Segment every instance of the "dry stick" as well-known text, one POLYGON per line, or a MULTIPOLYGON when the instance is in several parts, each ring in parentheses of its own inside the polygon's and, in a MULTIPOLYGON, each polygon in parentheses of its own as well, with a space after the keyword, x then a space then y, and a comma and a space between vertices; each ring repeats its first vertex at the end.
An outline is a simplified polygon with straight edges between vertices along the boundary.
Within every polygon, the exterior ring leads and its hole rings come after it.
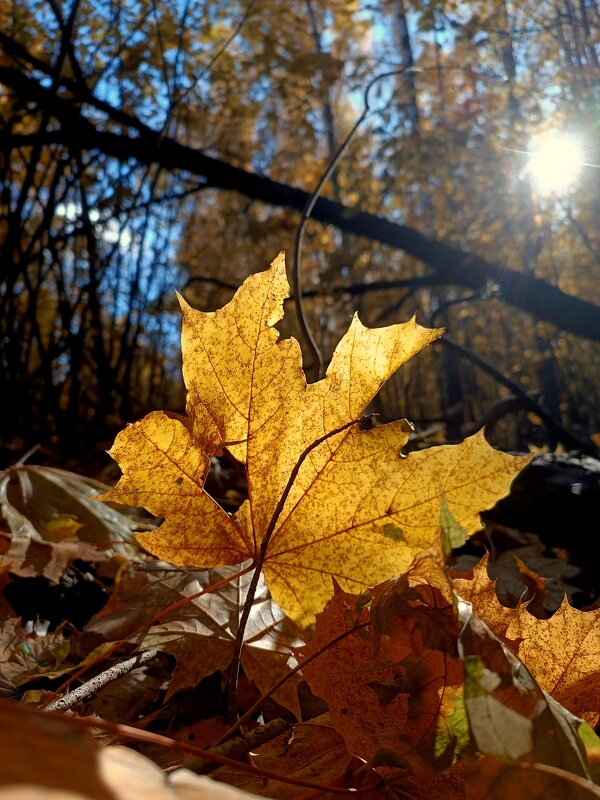
POLYGON ((144 623, 125 639, 120 639, 95 659, 85 665, 71 676, 52 693, 57 695, 66 690, 72 681, 77 680, 91 668, 105 659, 113 653, 130 639, 141 634, 155 623, 159 621, 168 614, 177 609, 208 593, 215 591, 219 589, 251 571, 255 567, 253 562, 248 567, 225 578, 209 586, 194 594, 184 598, 172 604, 159 612, 148 621, 144 623))
MULTIPOLYGON (((257 767, 198 747, 163 735, 143 730, 121 723, 108 722, 94 717, 82 717, 72 716, 66 717, 53 711, 50 716, 54 716, 60 723, 66 726, 77 726, 87 729, 99 729, 131 739, 168 748, 172 750, 177 750, 217 761, 223 765, 264 778, 278 781, 311 789, 321 790, 336 794, 353 795, 365 794, 372 791, 380 785, 380 781, 376 784, 368 787, 352 788, 339 788, 294 778, 257 767)), ((21 708, 19 713, 35 715, 40 714, 38 710, 21 708)))
POLYGON ((109 668, 80 686, 64 697, 50 703, 44 710, 49 711, 67 711, 79 702, 97 691, 105 685, 121 677, 131 671, 155 659, 161 654, 161 650, 153 649, 138 654, 109 668))
POLYGON ((313 359, 312 370, 318 380, 323 377, 323 361, 322 356, 307 322, 302 303, 301 274, 301 247, 307 222, 325 184, 346 152, 356 132, 370 111, 369 94, 374 85, 384 78, 402 74, 408 70, 403 68, 379 74, 366 87, 363 98, 364 107, 362 113, 355 123, 345 139, 338 148, 305 206, 302 213, 302 217, 296 232, 294 244, 292 267, 292 278, 295 308, 302 335, 313 359))
POLYGON ((590 780, 578 775, 554 766, 538 762, 518 762, 510 765, 521 769, 536 771, 562 780, 588 792, 590 796, 594 796, 600 798, 600 787, 590 780))
POLYGON ((248 589, 241 616, 235 642, 233 654, 229 669, 228 692, 228 714, 229 722, 233 722, 237 715, 237 690, 241 653, 246 628, 251 608, 253 604, 258 582, 269 544, 277 523, 299 471, 307 456, 317 447, 331 437, 340 433, 356 424, 359 420, 352 420, 320 437, 311 443, 301 454, 292 471, 282 494, 275 508, 262 541, 259 554, 254 563, 254 573, 248 589))

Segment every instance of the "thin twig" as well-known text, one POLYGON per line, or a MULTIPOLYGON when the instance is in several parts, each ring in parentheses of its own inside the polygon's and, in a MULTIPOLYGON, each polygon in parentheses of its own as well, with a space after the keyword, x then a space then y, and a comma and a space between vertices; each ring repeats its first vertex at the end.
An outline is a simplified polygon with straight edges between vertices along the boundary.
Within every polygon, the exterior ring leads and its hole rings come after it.
POLYGON ((249 0, 247 7, 231 33, 213 55, 208 62, 194 78, 192 82, 177 98, 176 102, 179 104, 184 101, 200 82, 214 66, 217 61, 229 47, 239 34, 252 13, 256 0, 249 0))
MULTIPOLYGON (((573 785, 583 793, 577 793, 577 796, 583 796, 585 792, 591 797, 600 797, 600 788, 596 784, 582 776, 576 774, 555 766, 543 763, 523 761, 508 765, 506 765, 506 769, 512 767, 527 770, 531 770, 539 772, 573 785)), ((552 786, 557 786, 554 782, 552 786)))
POLYGON ((323 359, 307 321, 302 304, 301 253, 301 248, 305 230, 309 218, 324 186, 336 168, 339 162, 346 152, 356 132, 370 111, 369 94, 373 87, 380 81, 385 78, 401 74, 408 71, 404 68, 379 74, 369 83, 364 92, 363 99, 364 106, 363 111, 342 143, 337 149, 312 194, 309 198, 303 210, 301 220, 296 231, 291 271, 296 313, 303 338, 313 359, 312 370, 318 380, 322 377, 323 369, 323 359))
MULTIPOLYGON (((327 297, 335 297, 343 295, 363 295, 378 291, 386 291, 406 288, 414 291, 420 288, 432 286, 442 282, 436 274, 407 278, 381 280, 334 286, 327 290, 306 289, 302 291, 302 298, 327 297)), ((216 277, 202 275, 190 276, 184 286, 184 291, 195 283, 207 283, 218 288, 233 292, 237 291, 239 284, 222 280, 216 277)), ((295 300, 295 294, 285 299, 283 303, 295 300)))
POLYGON ((49 704, 44 711, 66 711, 96 692, 105 685, 146 664, 158 657, 162 651, 153 649, 135 655, 128 659, 110 667, 63 697, 49 704))

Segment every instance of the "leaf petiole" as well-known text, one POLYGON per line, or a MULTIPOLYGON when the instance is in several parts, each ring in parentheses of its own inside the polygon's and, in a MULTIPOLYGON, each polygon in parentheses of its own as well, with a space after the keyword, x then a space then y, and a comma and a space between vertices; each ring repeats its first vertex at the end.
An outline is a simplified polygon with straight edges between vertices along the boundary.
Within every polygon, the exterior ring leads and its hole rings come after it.
POLYGON ((351 421, 325 434, 312 442, 300 455, 291 473, 272 515, 261 544, 258 556, 254 563, 254 574, 248 589, 237 632, 232 660, 229 668, 228 691, 228 716, 229 722, 233 723, 237 714, 237 688, 241 656, 245 631, 257 588, 258 582, 267 553, 268 547, 278 521, 300 469, 309 454, 321 444, 330 438, 360 422, 361 418, 351 421))

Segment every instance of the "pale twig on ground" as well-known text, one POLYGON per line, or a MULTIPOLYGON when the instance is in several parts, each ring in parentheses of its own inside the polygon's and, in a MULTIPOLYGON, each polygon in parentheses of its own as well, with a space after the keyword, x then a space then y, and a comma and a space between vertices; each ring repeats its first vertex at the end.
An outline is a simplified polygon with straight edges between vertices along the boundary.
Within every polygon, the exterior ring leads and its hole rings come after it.
POLYGON ((162 651, 153 649, 138 654, 122 662, 115 664, 61 698, 49 704, 44 711, 65 711, 70 709, 79 702, 87 698, 105 685, 146 664, 158 657, 162 651))

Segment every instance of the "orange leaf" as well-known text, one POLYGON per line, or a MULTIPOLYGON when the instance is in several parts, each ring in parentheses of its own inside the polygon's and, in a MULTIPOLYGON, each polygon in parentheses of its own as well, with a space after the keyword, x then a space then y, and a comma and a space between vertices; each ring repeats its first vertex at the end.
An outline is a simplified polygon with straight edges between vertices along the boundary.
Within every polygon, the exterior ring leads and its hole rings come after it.
POLYGON ((600 718, 600 610, 583 612, 571 607, 565 599, 551 619, 539 620, 528 612, 526 603, 519 603, 516 609, 508 609, 501 605, 495 596, 493 583, 487 577, 486 560, 474 568, 474 580, 456 579, 454 583, 457 593, 464 599, 472 603, 474 610, 496 635, 503 639, 530 671, 540 686, 574 714, 585 719, 591 726, 595 726, 600 718))
MULTIPOLYGON (((371 612, 372 636, 358 631, 329 648, 302 669, 312 690, 328 702, 332 722, 344 737, 350 752, 378 766, 392 766, 425 773, 449 768, 468 741, 468 728, 462 697, 463 667, 456 648, 460 627, 457 620, 448 583, 441 568, 429 557, 422 557, 407 574, 396 580, 375 588, 371 612)), ((355 600, 338 591, 325 611, 318 615, 315 633, 302 655, 308 656, 344 631, 351 630, 355 600)))

